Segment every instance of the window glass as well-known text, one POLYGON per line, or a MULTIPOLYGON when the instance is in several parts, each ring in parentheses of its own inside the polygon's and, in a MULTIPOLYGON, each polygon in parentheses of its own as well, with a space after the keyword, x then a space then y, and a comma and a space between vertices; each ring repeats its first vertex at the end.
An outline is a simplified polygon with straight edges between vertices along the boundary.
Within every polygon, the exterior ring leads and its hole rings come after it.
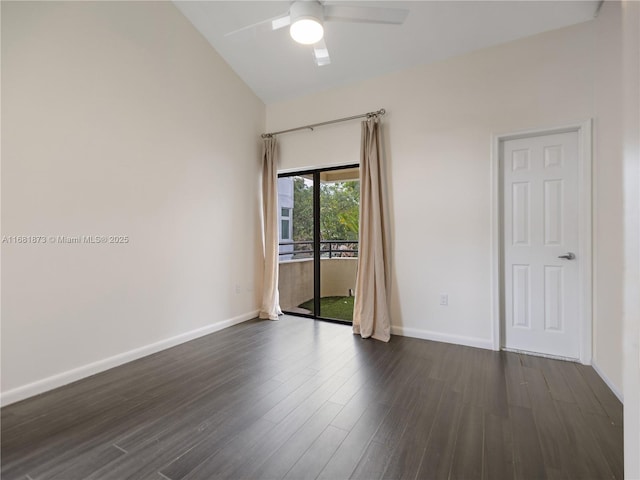
POLYGON ((281 222, 281 236, 282 240, 289 240, 290 238, 290 221, 289 219, 285 219, 283 218, 281 222))

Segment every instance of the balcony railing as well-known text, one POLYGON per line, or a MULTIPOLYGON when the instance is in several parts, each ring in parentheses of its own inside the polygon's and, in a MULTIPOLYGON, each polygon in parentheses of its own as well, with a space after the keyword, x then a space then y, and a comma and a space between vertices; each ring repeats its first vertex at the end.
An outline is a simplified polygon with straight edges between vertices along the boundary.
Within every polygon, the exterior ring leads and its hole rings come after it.
MULTIPOLYGON (((358 257, 358 241, 342 240, 326 240, 320 242, 320 254, 321 258, 358 257)), ((281 247, 279 250, 279 256, 292 255, 295 259, 308 258, 313 257, 313 241, 300 241, 280 242, 278 247, 291 246, 294 248, 290 251, 284 251, 281 247)))

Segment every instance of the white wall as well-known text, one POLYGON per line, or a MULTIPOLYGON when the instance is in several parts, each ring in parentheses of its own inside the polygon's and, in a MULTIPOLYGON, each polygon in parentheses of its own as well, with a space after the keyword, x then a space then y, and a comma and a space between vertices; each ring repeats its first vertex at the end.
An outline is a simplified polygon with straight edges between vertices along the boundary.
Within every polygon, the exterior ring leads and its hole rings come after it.
POLYGON ((595 243, 595 339, 594 364, 614 389, 624 397, 625 478, 633 479, 640 478, 640 358, 640 113, 640 4, 632 1, 606 1, 596 21, 594 61, 597 66, 594 82, 594 104, 596 123, 594 142, 596 160, 594 216, 596 224, 595 243))
POLYGON ((626 1, 621 5, 623 54, 624 130, 624 208, 625 247, 624 334, 624 375, 623 379, 625 403, 624 430, 625 434, 625 475, 629 478, 640 478, 640 399, 640 2, 626 1))
POLYGON ((618 393, 622 393, 622 352, 623 324, 622 320, 624 251, 623 244, 623 133, 622 46, 620 8, 619 2, 605 2, 595 23, 594 52, 594 62, 597 66, 594 77, 594 274, 594 364, 616 387, 618 393))
POLYGON ((2 235, 127 235, 130 243, 120 245, 2 244, 2 397, 5 404, 168 345, 252 316, 257 311, 261 250, 259 227, 259 133, 264 131, 265 107, 170 2, 2 2, 2 235))
POLYGON ((595 362, 618 387, 622 385, 624 408, 625 478, 640 479, 640 360, 640 3, 633 1, 606 1, 597 20, 595 61, 598 66, 595 78, 595 107, 598 124, 595 140, 597 163, 596 177, 599 185, 596 206, 598 254, 596 258, 598 273, 596 286, 599 323, 596 332, 598 339, 595 362))
MULTIPOLYGON (((589 22, 483 50, 429 66, 423 66, 299 99, 267 106, 267 130, 272 131, 384 108, 389 112, 384 118, 386 154, 391 195, 393 239, 393 281, 392 320, 395 332, 491 348, 492 342, 491 279, 491 135, 527 129, 549 127, 583 121, 593 116, 593 23, 589 22), (449 293, 449 307, 439 306, 439 293, 449 293)), ((360 134, 358 121, 281 136, 281 170, 359 161, 360 134)))

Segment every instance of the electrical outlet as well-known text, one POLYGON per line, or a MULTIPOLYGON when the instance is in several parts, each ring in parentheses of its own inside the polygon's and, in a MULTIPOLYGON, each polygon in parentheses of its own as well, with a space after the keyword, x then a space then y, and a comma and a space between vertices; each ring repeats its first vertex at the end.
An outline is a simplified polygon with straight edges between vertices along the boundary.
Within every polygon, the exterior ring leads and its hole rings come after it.
POLYGON ((441 306, 448 306, 448 294, 444 293, 446 294, 440 294, 440 302, 439 302, 441 306))

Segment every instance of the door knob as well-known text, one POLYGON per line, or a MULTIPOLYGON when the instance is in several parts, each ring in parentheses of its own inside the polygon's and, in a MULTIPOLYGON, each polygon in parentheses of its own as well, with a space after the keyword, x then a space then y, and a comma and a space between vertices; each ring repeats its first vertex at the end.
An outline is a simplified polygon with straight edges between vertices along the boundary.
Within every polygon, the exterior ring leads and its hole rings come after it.
POLYGON ((567 254, 558 256, 558 258, 566 259, 568 260, 572 260, 576 258, 575 254, 572 252, 568 252, 567 254))

